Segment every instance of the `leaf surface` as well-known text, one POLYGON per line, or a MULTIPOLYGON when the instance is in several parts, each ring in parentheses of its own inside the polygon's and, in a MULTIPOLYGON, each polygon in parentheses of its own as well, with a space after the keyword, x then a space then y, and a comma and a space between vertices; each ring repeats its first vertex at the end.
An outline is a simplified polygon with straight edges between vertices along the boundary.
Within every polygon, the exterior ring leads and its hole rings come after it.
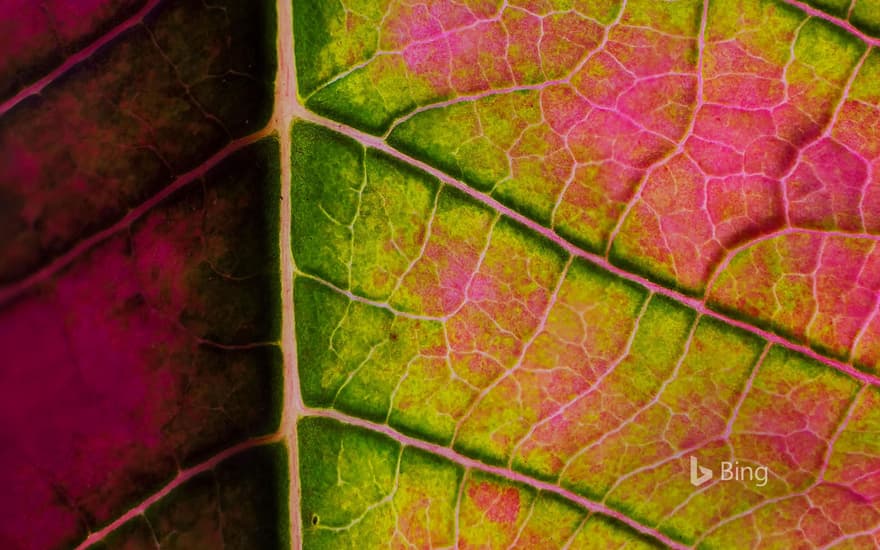
POLYGON ((0 545, 4 548, 620 548, 875 547, 880 545, 880 256, 877 250, 880 190, 880 15, 871 0, 449 0, 129 1, 38 4, 9 0, 0 9, 0 246, 0 486, 0 545), (766 481, 721 475, 727 463, 742 469, 767 468, 766 481), (692 460, 715 473, 706 484, 690 482, 692 460))

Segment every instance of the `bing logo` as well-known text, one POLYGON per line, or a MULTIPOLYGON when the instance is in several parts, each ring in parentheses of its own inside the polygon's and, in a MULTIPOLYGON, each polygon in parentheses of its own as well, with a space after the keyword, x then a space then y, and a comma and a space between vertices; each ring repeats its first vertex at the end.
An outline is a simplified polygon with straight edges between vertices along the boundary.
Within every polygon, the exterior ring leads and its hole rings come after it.
MULTIPOLYGON (((769 475, 769 470, 767 466, 740 466, 738 461, 723 461, 721 464, 720 475, 719 479, 723 481, 733 480, 738 481, 750 481, 755 482, 755 486, 762 487, 767 484, 769 475)), ((693 486, 698 487, 704 484, 713 478, 714 474, 712 469, 700 465, 696 457, 690 456, 690 482, 693 486)))

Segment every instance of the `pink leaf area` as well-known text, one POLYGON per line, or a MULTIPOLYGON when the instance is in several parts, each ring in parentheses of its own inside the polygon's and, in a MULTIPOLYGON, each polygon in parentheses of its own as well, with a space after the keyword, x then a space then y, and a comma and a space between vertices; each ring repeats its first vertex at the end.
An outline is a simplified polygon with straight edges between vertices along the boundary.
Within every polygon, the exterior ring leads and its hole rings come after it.
POLYGON ((267 436, 277 423, 277 388, 279 354, 275 346, 277 302, 265 290, 274 287, 275 253, 270 249, 275 226, 271 219, 259 222, 267 198, 251 189, 271 180, 276 156, 271 142, 263 141, 232 156, 184 193, 162 203, 118 235, 96 246, 63 270, 7 304, 0 320, 0 349, 5 362, 0 374, 3 449, 0 453, 0 480, 9 498, 0 499, 0 538, 5 548, 59 548, 118 517, 125 508, 156 489, 177 472, 227 446, 267 436))
POLYGON ((142 0, 128 0, 113 2, 106 0, 52 0, 45 2, 34 2, 26 0, 9 0, 0 5, 0 51, 7 53, 0 62, 0 99, 5 99, 27 87, 46 73, 64 63, 79 50, 100 39, 102 34, 136 14, 138 10, 144 10, 158 2, 142 0))

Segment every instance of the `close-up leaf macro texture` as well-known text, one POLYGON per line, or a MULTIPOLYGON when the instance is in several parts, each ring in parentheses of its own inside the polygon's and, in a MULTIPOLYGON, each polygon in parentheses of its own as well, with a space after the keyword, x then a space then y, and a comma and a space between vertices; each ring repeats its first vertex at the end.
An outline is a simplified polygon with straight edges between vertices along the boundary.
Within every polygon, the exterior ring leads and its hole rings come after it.
POLYGON ((880 549, 880 0, 0 0, 0 550, 648 549, 880 549))

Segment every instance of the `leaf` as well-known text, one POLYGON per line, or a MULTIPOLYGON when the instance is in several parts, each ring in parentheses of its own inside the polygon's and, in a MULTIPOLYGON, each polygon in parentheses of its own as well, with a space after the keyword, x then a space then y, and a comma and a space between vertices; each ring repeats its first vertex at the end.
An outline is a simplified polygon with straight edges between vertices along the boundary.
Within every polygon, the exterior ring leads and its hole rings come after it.
POLYGON ((275 444, 244 451, 189 479, 139 516, 109 534, 106 540, 94 546, 108 548, 144 548, 157 546, 175 548, 277 548, 286 543, 287 531, 275 519, 286 515, 286 495, 279 491, 279 479, 283 479, 287 469, 285 451, 281 445, 275 444))
MULTIPOLYGON (((72 547, 119 518, 168 483, 178 484, 222 451, 275 440, 282 404, 278 269, 278 143, 259 130, 267 121, 276 62, 268 15, 236 3, 175 2, 154 6, 148 15, 132 12, 110 32, 111 39, 32 94, 4 102, 0 121, 1 277, 5 282, 0 321, 2 420, 0 546, 11 549, 72 547)), ((278 523, 269 508, 243 520, 242 534, 263 522, 278 523)), ((97 18, 108 8, 97 2, 81 9, 97 18)), ((280 491, 284 480, 272 477, 280 491)))
POLYGON ((270 40, 265 37, 267 23, 265 15, 234 3, 209 9, 200 2, 188 1, 158 6, 146 19, 120 34, 112 45, 104 46, 39 91, 41 95, 25 98, 4 116, 0 129, 0 192, 4 205, 3 228, 5 237, 0 248, 0 281, 6 283, 23 278, 87 236, 110 225, 177 179, 193 180, 187 174, 229 143, 264 127, 269 115, 275 62, 270 40), (193 28, 187 28, 190 20, 202 21, 193 28))
POLYGON ((269 207, 277 198, 277 143, 265 139, 229 156, 212 171, 85 253, 77 261, 8 304, 0 323, 0 347, 7 362, 0 372, 4 397, 2 481, 18 505, 7 510, 1 531, 11 547, 59 547, 108 522, 174 476, 178 469, 189 469, 235 442, 273 433, 278 427, 281 395, 280 353, 277 347, 277 218, 269 207))
POLYGON ((531 548, 541 544, 559 546, 570 540, 574 545, 591 543, 594 547, 629 544, 636 548, 652 548, 654 544, 615 521, 591 514, 554 494, 476 470, 466 469, 455 463, 411 446, 402 446, 393 439, 328 419, 311 417, 300 421, 301 468, 303 483, 303 515, 309 519, 304 535, 304 546, 312 548, 373 547, 387 543, 405 545, 416 541, 438 546, 448 546, 456 542, 466 548, 478 546, 531 548), (370 464, 368 472, 361 468, 364 463, 370 464))
POLYGON ((66 59, 71 53, 86 47, 108 29, 124 20, 125 16, 139 9, 143 10, 154 6, 156 2, 147 2, 143 0, 126 0, 119 2, 93 1, 77 10, 72 6, 59 3, 45 5, 23 2, 8 2, 1 9, 3 25, 0 49, 4 52, 16 52, 16 55, 5 55, 0 65, 0 98, 6 99, 61 64, 70 64, 71 60, 66 59))
POLYGON ((0 5, 0 228, 0 470, 0 545, 4 548, 427 548, 874 547, 879 543, 880 416, 880 257, 877 252, 880 95, 879 15, 869 0, 510 0, 203 2, 93 2, 0 5), (691 483, 697 465, 713 471, 710 482, 691 483))
MULTIPOLYGON (((869 475, 857 481, 829 465, 845 463, 848 453, 839 446, 844 439, 868 446, 871 438, 860 438, 853 419, 871 416, 878 390, 812 359, 610 273, 489 210, 461 192, 424 174, 419 178, 400 161, 315 125, 297 122, 293 131, 294 256, 302 272, 295 284, 298 349, 304 404, 320 411, 328 407, 371 421, 367 426, 434 443, 455 461, 467 456, 501 468, 508 478, 546 482, 625 513, 636 525, 653 526, 674 540, 727 547, 732 532, 741 540, 744 518, 755 523, 756 537, 783 528, 763 512, 782 502, 818 532, 803 537, 818 543, 866 529, 878 519, 866 507, 864 519, 845 528, 832 510, 845 509, 871 494, 869 475), (720 472, 722 460, 769 467, 774 478, 761 488, 747 481, 715 482, 695 491, 688 478, 689 455, 720 472), (397 225, 403 211, 420 214, 431 207, 430 227, 397 225), (413 243, 395 228, 413 228, 422 239, 413 243), (372 284, 396 281, 391 290, 378 291, 372 284), (345 213, 334 216, 323 205, 345 213), (321 254, 310 252, 320 242, 321 254)), ((310 468, 305 461, 301 469, 304 489, 310 468)), ((302 524, 307 525, 309 508, 304 500, 302 524)), ((336 539, 319 547, 348 546, 336 539)))

